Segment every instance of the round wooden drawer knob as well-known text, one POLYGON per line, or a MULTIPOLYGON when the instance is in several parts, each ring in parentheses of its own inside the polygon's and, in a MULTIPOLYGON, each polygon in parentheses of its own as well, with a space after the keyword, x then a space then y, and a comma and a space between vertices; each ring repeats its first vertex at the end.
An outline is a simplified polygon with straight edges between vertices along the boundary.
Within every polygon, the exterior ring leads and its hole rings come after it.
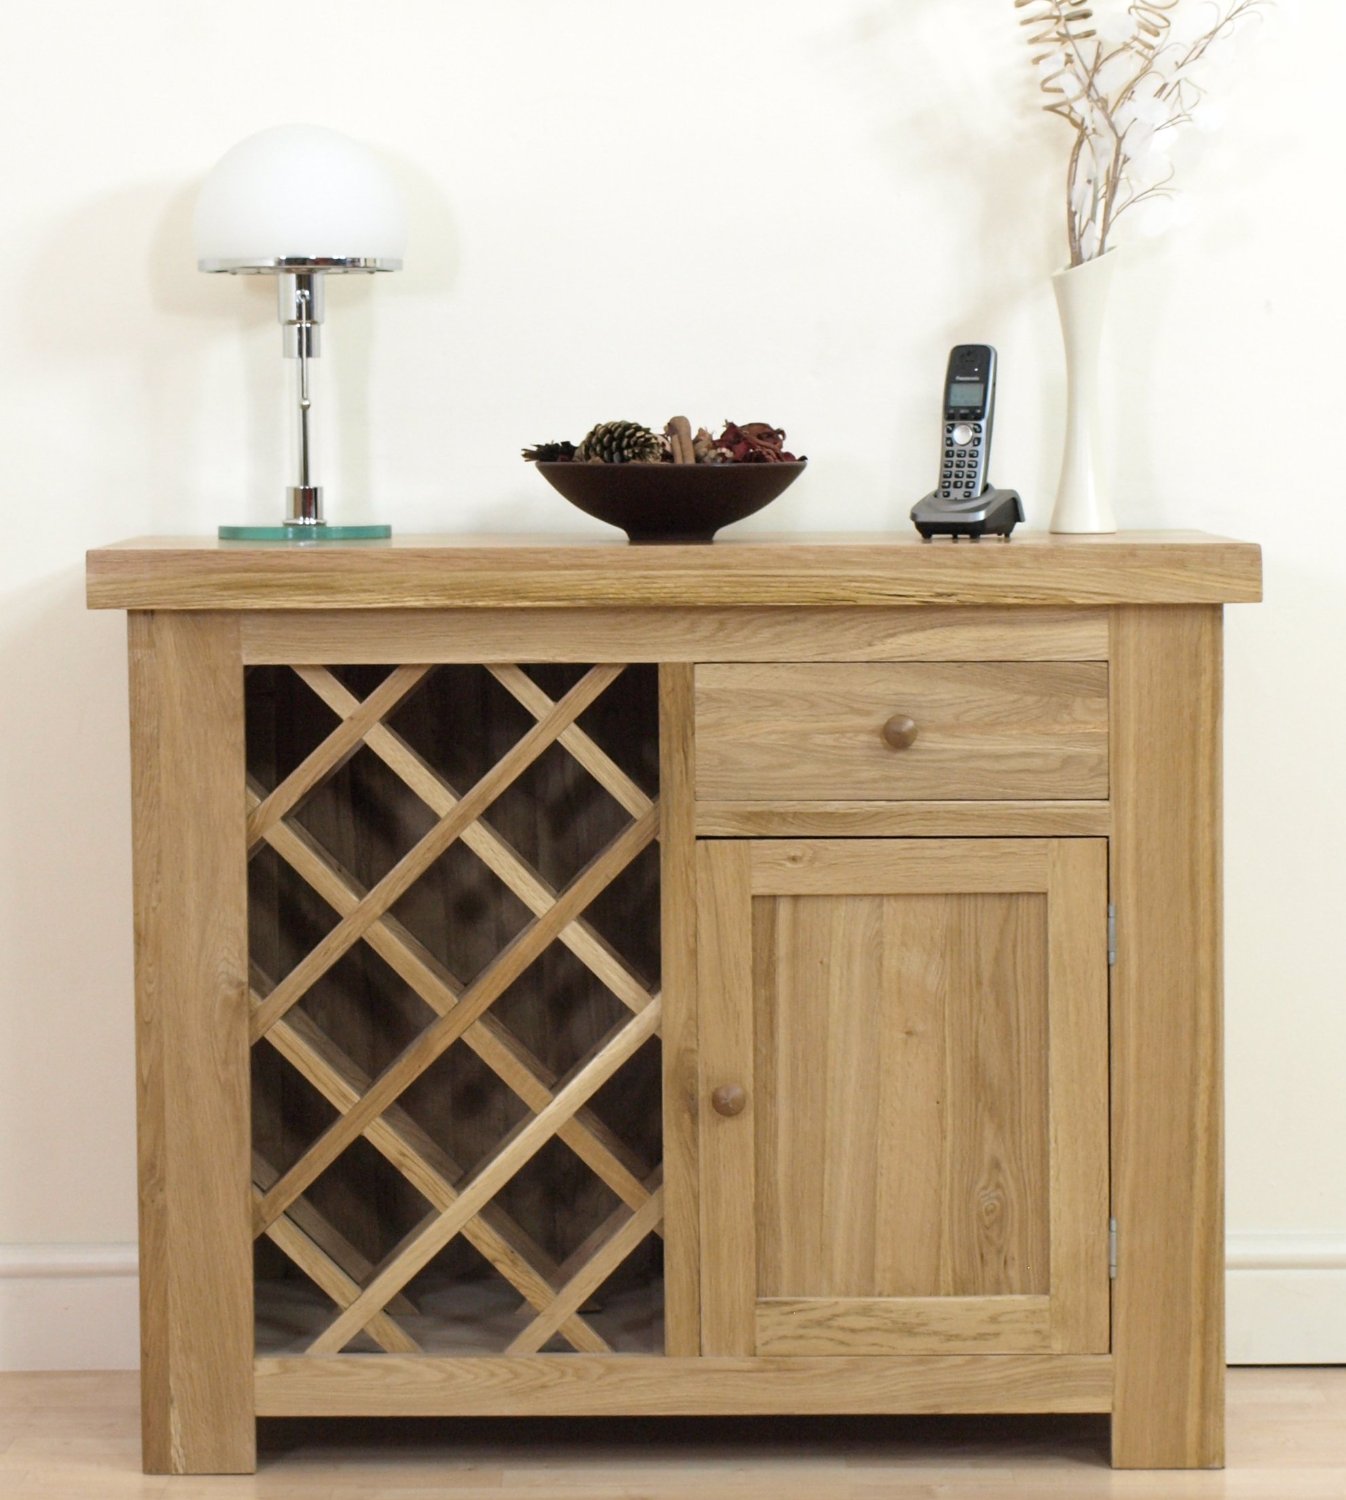
POLYGON ((909 717, 901 714, 892 716, 884 725, 882 731, 882 738, 892 749, 901 750, 909 748, 916 740, 918 731, 915 721, 909 717))
POLYGON ((740 1085, 723 1085, 714 1090, 711 1097, 712 1106, 718 1114, 727 1117, 732 1117, 742 1113, 748 1099, 745 1091, 740 1085))

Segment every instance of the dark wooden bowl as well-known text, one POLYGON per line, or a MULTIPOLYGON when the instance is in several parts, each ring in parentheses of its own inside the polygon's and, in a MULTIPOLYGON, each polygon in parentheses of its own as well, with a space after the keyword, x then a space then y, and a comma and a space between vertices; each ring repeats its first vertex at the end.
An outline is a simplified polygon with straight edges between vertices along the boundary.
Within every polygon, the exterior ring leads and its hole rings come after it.
POLYGON ((631 543, 710 542, 719 529, 759 511, 784 491, 806 467, 806 461, 773 463, 712 465, 659 463, 599 464, 541 461, 534 466, 557 491, 580 510, 625 531, 631 543))

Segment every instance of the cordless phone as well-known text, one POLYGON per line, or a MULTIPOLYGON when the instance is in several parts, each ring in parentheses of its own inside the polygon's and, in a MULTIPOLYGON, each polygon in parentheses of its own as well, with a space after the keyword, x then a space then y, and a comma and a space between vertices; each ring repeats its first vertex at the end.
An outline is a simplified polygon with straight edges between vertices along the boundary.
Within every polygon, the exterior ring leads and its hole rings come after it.
POLYGON ((944 415, 938 493, 940 499, 967 500, 980 496, 986 486, 986 476, 992 433, 995 394, 996 350, 986 345, 957 345, 950 352, 944 388, 944 415))
POLYGON ((967 536, 976 541, 984 534, 998 534, 1007 540, 1015 524, 1023 519, 1022 504, 1017 492, 994 489, 987 480, 993 424, 997 365, 996 351, 989 345, 959 344, 950 351, 943 391, 940 463, 937 487, 913 508, 911 517, 924 541, 936 535, 967 536))

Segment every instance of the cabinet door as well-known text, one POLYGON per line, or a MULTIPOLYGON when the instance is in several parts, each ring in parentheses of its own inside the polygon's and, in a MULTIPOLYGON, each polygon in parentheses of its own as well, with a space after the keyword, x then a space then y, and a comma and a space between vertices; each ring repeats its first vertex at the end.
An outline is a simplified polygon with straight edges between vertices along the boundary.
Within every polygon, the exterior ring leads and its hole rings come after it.
POLYGON ((1108 1348, 1106 842, 1091 839, 955 840, 708 841, 698 845, 703 1353, 752 1355, 1097 1352, 1108 1348))

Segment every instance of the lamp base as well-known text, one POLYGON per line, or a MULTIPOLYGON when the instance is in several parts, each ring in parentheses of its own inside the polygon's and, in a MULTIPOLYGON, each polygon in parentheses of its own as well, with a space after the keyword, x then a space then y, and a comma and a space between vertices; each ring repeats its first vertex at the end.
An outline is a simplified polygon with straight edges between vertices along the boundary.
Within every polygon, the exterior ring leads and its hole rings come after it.
POLYGON ((218 536, 220 540, 240 541, 317 542, 336 542, 386 539, 391 536, 391 524, 339 525, 323 523, 292 523, 276 525, 219 525, 218 536))

